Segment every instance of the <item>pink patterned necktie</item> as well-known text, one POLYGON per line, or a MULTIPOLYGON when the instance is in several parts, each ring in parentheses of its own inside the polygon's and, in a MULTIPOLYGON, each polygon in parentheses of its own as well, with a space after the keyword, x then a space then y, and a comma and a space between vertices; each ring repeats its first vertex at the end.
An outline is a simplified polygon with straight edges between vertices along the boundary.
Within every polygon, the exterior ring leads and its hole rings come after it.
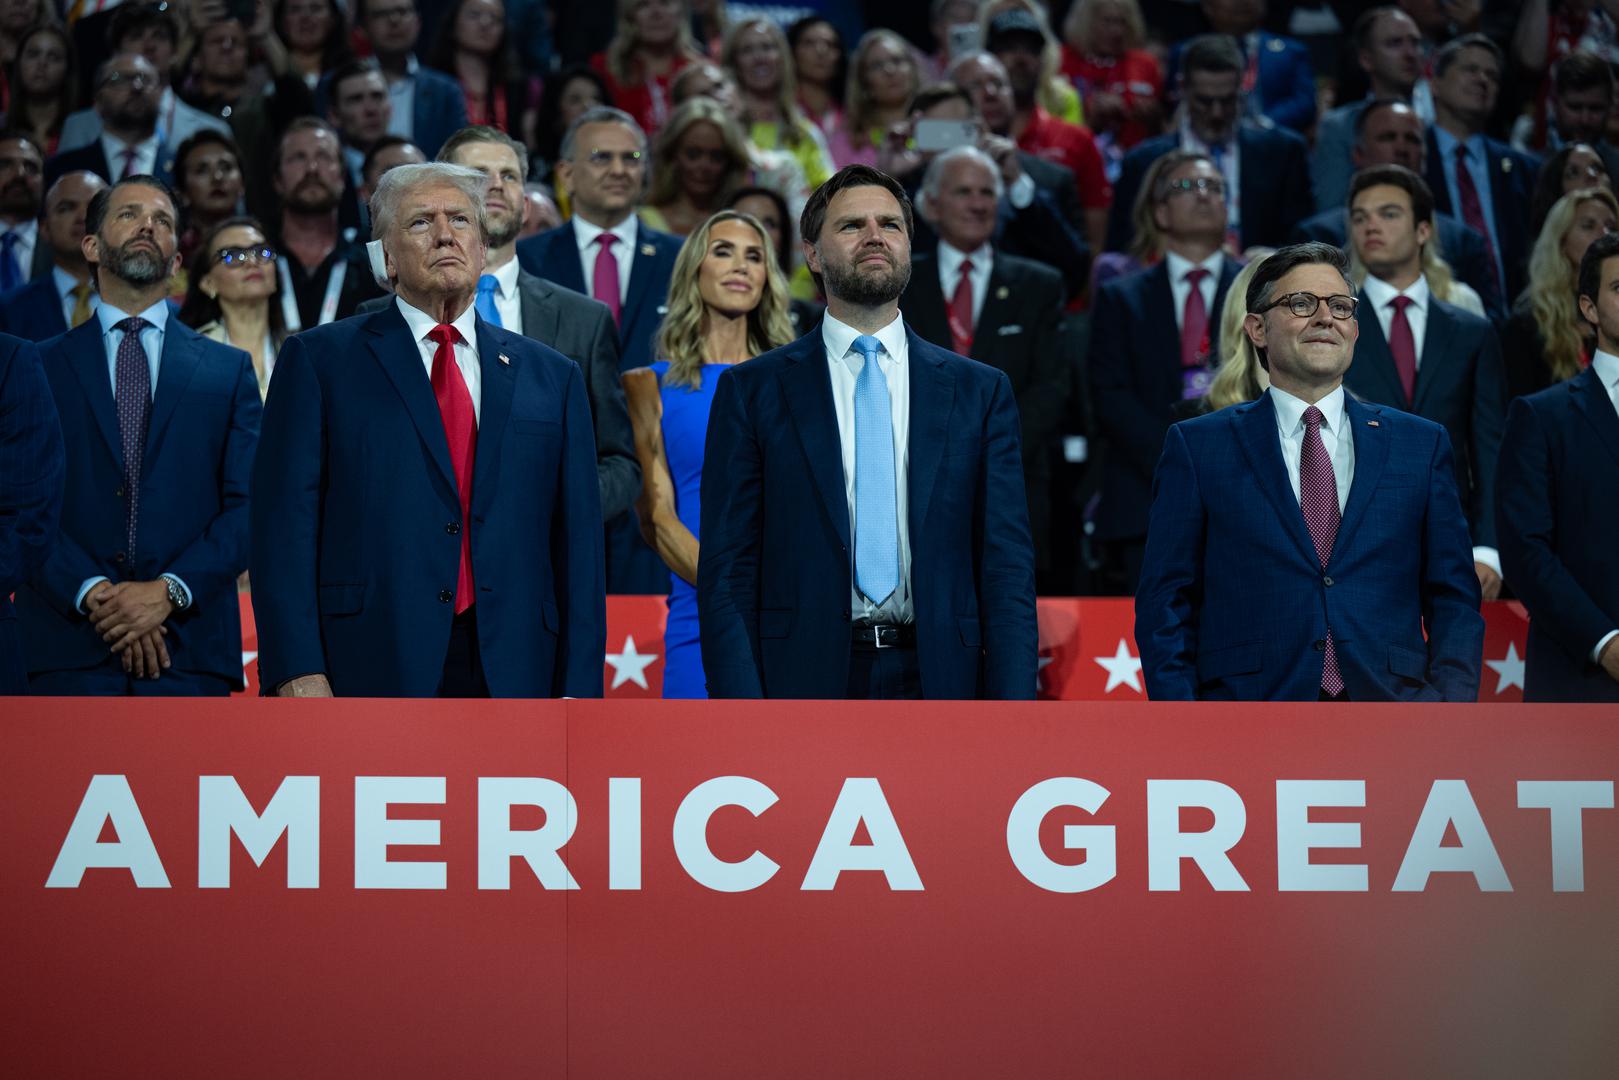
MULTIPOLYGON (((1304 413, 1305 434, 1301 450, 1299 475, 1301 508, 1322 569, 1327 568, 1340 522, 1337 489, 1332 464, 1321 436, 1322 412, 1312 404, 1304 413)), ((1323 669, 1320 686, 1329 696, 1336 697, 1344 691, 1344 684, 1339 670, 1330 623, 1325 640, 1323 669)))
POLYGON ((611 249, 617 239, 612 233, 603 232, 594 240, 599 247, 593 270, 592 297, 609 307, 616 327, 620 323, 621 309, 621 291, 618 262, 611 249))

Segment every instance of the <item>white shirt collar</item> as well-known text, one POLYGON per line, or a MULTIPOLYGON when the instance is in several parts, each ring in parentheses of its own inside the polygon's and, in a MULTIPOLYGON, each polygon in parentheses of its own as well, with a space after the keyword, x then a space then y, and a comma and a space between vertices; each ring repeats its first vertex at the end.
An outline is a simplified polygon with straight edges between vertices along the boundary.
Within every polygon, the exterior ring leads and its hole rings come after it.
MULTIPOLYGON (((79 280, 59 266, 52 266, 52 279, 59 296, 65 299, 72 294, 72 290, 80 284, 79 280)), ((95 295, 92 287, 91 293, 92 299, 95 295)))
POLYGON ((497 285, 497 291, 501 299, 510 300, 516 296, 519 265, 518 261, 514 256, 496 270, 486 272, 495 278, 497 285))
POLYGON ((0 233, 9 233, 17 235, 21 239, 26 239, 30 242, 34 241, 37 232, 38 220, 30 218, 14 226, 9 227, 0 227, 0 233))
POLYGON ((1223 265, 1223 253, 1218 250, 1205 259, 1195 264, 1189 260, 1173 252, 1166 252, 1166 262, 1172 285, 1182 283, 1187 273, 1197 267, 1208 270, 1212 281, 1218 282, 1223 265))
MULTIPOLYGON (((853 344, 862 332, 843 323, 828 312, 822 318, 823 340, 829 358, 842 360, 853 368, 853 344)), ((882 345, 887 356, 897 365, 905 355, 905 330, 902 318, 897 314, 893 320, 874 335, 882 345)))
MULTIPOLYGON (((414 340, 419 343, 425 340, 430 332, 439 324, 436 318, 412 306, 401 297, 396 297, 396 302, 410 329, 414 340)), ((451 324, 459 333, 463 343, 476 350, 477 340, 475 325, 475 304, 470 299, 466 308, 451 324)))
POLYGON ((971 259, 975 274, 992 267, 994 255, 992 246, 987 242, 972 252, 963 252, 940 238, 937 249, 941 277, 946 280, 955 280, 959 275, 962 262, 967 259, 971 259))
MULTIPOLYGON (((1303 425, 1303 416, 1310 404, 1301 399, 1273 385, 1268 390, 1276 412, 1279 430, 1284 437, 1293 436, 1303 425)), ((1345 406, 1345 392, 1341 384, 1315 404, 1323 416, 1323 426, 1330 432, 1341 432, 1345 406)))
POLYGON ((1611 395, 1619 392, 1619 356, 1598 349, 1594 354, 1590 365, 1596 372, 1598 378, 1611 395))
MULTIPOLYGON (((132 315, 111 305, 103 300, 97 308, 96 315, 103 335, 112 332, 117 324, 132 315)), ((146 309, 136 314, 161 332, 165 331, 169 311, 167 298, 162 298, 146 309)))
MULTIPOLYGON (((111 148, 116 155, 124 149, 133 149, 138 157, 149 151, 155 157, 159 141, 159 135, 155 130, 152 135, 145 139, 138 142, 128 143, 104 131, 102 136, 107 147, 111 148)), ((115 168, 118 163, 109 159, 108 164, 109 168, 115 168)))
POLYGON ((1424 275, 1419 275, 1414 283, 1403 290, 1398 290, 1388 283, 1368 273, 1363 283, 1362 288, 1368 301, 1374 309, 1380 312, 1389 305, 1396 296, 1404 296, 1410 299, 1414 307, 1424 313, 1430 299, 1430 291, 1424 275))
POLYGON ((633 213, 612 229, 604 229, 585 220, 576 213, 572 218, 581 253, 595 251, 597 237, 606 231, 616 237, 620 245, 615 251, 615 256, 621 252, 634 252, 637 235, 637 217, 633 213))

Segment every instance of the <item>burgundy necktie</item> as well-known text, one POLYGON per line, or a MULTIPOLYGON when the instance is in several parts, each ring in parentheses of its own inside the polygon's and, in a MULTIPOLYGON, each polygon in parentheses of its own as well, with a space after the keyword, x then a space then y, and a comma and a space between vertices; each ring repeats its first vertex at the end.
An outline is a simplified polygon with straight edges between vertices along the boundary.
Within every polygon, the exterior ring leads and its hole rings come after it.
POLYGON ((1390 303, 1393 309, 1388 337, 1388 341, 1404 396, 1404 403, 1408 408, 1414 400, 1414 385, 1416 377, 1417 365, 1414 335, 1404 311, 1414 303, 1408 296, 1396 295, 1390 303))
POLYGON ((974 267, 970 259, 963 259, 961 267, 960 277, 950 303, 948 318, 953 350, 961 356, 970 356, 974 338, 973 293, 970 276, 974 267))
POLYGON ((617 238, 610 233, 603 232, 594 241, 599 247, 593 270, 592 296, 609 307, 616 325, 620 324, 621 306, 621 294, 618 262, 611 249, 617 238))
POLYGON ((1490 271, 1499 290, 1504 295, 1494 243, 1482 209, 1482 203, 1468 165, 1468 149, 1464 144, 1456 146, 1456 178, 1462 216, 1465 223, 1483 237, 1490 271))
POLYGON ((1183 370, 1183 397, 1198 397, 1203 391, 1197 387, 1205 385, 1207 380, 1203 378, 1210 350, 1207 307, 1200 286, 1201 281, 1209 275, 1209 270, 1197 266, 1185 274, 1184 280, 1190 287, 1184 304, 1181 323, 1181 358, 1183 370))
POLYGON ((123 160, 122 167, 120 171, 119 180, 127 179, 133 173, 134 163, 136 152, 133 147, 126 147, 120 154, 123 160))
MULTIPOLYGON (((1328 565, 1340 520, 1337 490, 1332 463, 1321 436, 1322 412, 1312 404, 1304 412, 1305 435, 1301 449, 1299 480, 1301 508, 1322 569, 1328 565)), ((1343 692, 1344 684, 1339 670, 1330 623, 1325 640, 1323 669, 1319 686, 1330 696, 1336 697, 1343 692)))
POLYGON ((461 550, 454 612, 459 615, 474 603, 472 568, 470 557, 470 499, 476 446, 477 424, 471 395, 454 356, 454 344, 460 335, 452 325, 438 324, 427 336, 437 343, 431 374, 431 382, 444 425, 461 508, 461 550))
POLYGON ((140 332, 150 324, 140 317, 128 317, 115 324, 115 328, 124 332, 115 353, 115 399, 125 468, 126 517, 126 567, 132 569, 136 555, 136 534, 144 448, 151 409, 151 373, 148 358, 140 339, 140 332))

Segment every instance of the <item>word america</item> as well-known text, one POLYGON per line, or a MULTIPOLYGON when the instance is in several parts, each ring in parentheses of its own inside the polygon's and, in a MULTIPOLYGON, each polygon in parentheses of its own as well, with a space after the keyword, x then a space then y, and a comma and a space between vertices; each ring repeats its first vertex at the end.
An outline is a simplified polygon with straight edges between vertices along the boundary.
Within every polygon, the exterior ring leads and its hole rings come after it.
MULTIPOLYGON (((229 888, 233 835, 259 867, 285 836, 287 887, 320 887, 320 777, 287 776, 262 812, 255 811, 233 776, 200 776, 198 782, 198 887, 229 888)), ((545 889, 580 888, 559 854, 577 825, 577 805, 567 788, 551 779, 483 777, 478 779, 478 889, 509 890, 513 859, 521 859, 545 889), (530 830, 510 827, 513 808, 540 808, 545 824, 530 830)), ((1246 831, 1246 808, 1236 790, 1215 780, 1147 780, 1148 877, 1150 891, 1180 891, 1183 863, 1191 861, 1217 891, 1247 891, 1249 887, 1227 855, 1246 831), (1192 807, 1212 813, 1213 826, 1198 832, 1181 832, 1181 811, 1192 807)), ((1116 877, 1115 825, 1064 825, 1061 845, 1087 856, 1076 865, 1055 861, 1041 848, 1039 826, 1050 812, 1069 806, 1096 815, 1111 793, 1091 780, 1059 776, 1034 784, 1019 797, 1008 816, 1005 841, 1012 864, 1029 883, 1056 893, 1096 890, 1116 877)), ((388 860, 390 846, 438 846, 441 822, 426 818, 389 818, 391 805, 445 803, 444 777, 361 776, 354 779, 354 888, 445 890, 446 862, 388 860)), ((1360 823, 1310 821, 1311 808, 1364 808, 1363 780, 1277 780, 1275 786, 1277 871, 1279 891, 1362 892, 1369 890, 1366 864, 1310 862, 1312 850, 1360 848, 1360 823)), ((88 869, 125 869, 140 888, 169 888, 171 883, 125 775, 93 776, 45 884, 49 888, 78 888, 88 869), (117 840, 99 840, 109 822, 117 840)), ((877 778, 845 778, 800 889, 833 890, 841 872, 881 872, 893 892, 925 888, 877 778), (854 843, 863 824, 871 843, 854 843)), ((1510 880, 1465 780, 1434 780, 1392 886, 1394 892, 1420 892, 1434 873, 1471 873, 1481 891, 1513 891, 1510 880), (1459 845, 1443 845, 1448 829, 1454 829, 1459 845)), ((673 818, 673 848, 683 869, 698 884, 723 893, 761 888, 781 867, 759 850, 736 862, 716 858, 707 841, 708 820, 722 807, 740 807, 759 817, 778 800, 768 785, 747 776, 722 776, 700 783, 686 795, 673 818)), ((1556 892, 1584 891, 1583 811, 1615 806, 1612 781, 1519 781, 1517 807, 1549 811, 1552 885, 1556 892)), ((640 778, 608 780, 608 889, 641 889, 642 814, 640 778)))

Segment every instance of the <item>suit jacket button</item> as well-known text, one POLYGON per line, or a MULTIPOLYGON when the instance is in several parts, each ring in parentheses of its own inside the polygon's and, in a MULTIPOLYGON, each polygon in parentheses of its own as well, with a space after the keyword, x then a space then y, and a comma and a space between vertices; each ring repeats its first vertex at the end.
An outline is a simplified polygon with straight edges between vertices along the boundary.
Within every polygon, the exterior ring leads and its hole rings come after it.
POLYGON ((1327 587, 1332 587, 1335 583, 1333 578, 1329 576, 1323 576, 1323 585, 1327 587))
POLYGON ((1326 644, 1324 639, 1317 639, 1312 644, 1312 648, 1316 651, 1323 652, 1326 644))
POLYGON ((452 602, 454 595, 451 590, 445 589, 439 592, 438 599, 442 603, 448 603, 452 602))
POLYGON ((461 531, 461 527, 459 523, 455 522, 448 522, 445 527, 446 533, 453 536, 458 535, 461 531))
POLYGON ((124 498, 126 494, 126 490, 123 486, 119 486, 115 491, 114 494, 116 498, 124 498))
POLYGON ((115 554, 113 558, 115 564, 122 565, 126 562, 127 557, 125 552, 120 551, 115 554))

